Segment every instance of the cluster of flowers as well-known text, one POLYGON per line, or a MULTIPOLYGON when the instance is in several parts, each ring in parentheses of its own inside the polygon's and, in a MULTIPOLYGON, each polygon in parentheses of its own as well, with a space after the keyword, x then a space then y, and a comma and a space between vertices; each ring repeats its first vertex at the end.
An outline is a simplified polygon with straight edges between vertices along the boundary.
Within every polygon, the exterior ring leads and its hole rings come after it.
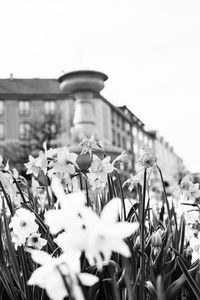
POLYGON ((12 241, 15 245, 15 250, 19 246, 24 245, 28 247, 33 247, 39 249, 40 249, 47 244, 47 240, 40 237, 40 235, 38 232, 39 227, 37 223, 35 221, 35 214, 26 209, 22 208, 18 208, 20 209, 17 209, 15 214, 12 218, 10 223, 9 226, 12 230, 11 234, 12 236, 12 241))
MULTIPOLYGON (((36 159, 29 154, 29 162, 25 164, 27 170, 27 174, 32 174, 37 178, 41 172, 41 171, 51 179, 55 176, 60 179, 65 187, 68 186, 68 191, 71 185, 70 191, 74 191, 78 190, 78 181, 76 176, 80 170, 76 162, 78 155, 74 153, 71 153, 67 147, 60 148, 56 149, 51 149, 47 150, 46 143, 44 143, 44 151, 40 151, 39 155, 36 159)), ((129 159, 125 151, 119 156, 111 163, 110 160, 111 160, 110 155, 102 159, 92 153, 92 149, 97 150, 97 149, 102 151, 98 143, 94 141, 93 137, 89 138, 91 139, 84 138, 81 144, 82 150, 81 155, 88 152, 92 158, 91 166, 88 170, 87 177, 91 186, 93 190, 98 190, 102 189, 106 186, 107 180, 107 175, 113 172, 115 165, 119 162, 127 162, 129 159)))
MULTIPOLYGON (((15 245, 15 249, 23 245, 31 254, 33 261, 40 265, 32 274, 28 282, 29 285, 37 285, 46 291, 50 299, 61 300, 68 296, 74 299, 84 299, 81 287, 82 285, 91 286, 98 282, 98 277, 92 274, 81 272, 81 258, 83 253, 89 265, 100 269, 111 260, 113 251, 127 257, 131 255, 130 250, 124 239, 134 234, 138 229, 139 223, 119 222, 122 209, 122 199, 114 198, 106 204, 101 212, 97 214, 92 208, 87 206, 85 193, 80 190, 78 177, 82 173, 77 163, 77 154, 71 153, 67 147, 55 149, 47 149, 45 142, 42 150, 37 157, 29 156, 29 162, 25 164, 28 174, 33 174, 32 189, 33 195, 38 196, 38 190, 43 194, 45 202, 51 192, 55 200, 49 205, 43 205, 44 221, 49 228, 50 233, 53 237, 58 250, 52 253, 41 250, 48 242, 41 237, 35 214, 29 210, 21 207, 20 202, 20 195, 15 215, 11 219, 9 226, 11 230, 12 240, 15 245), (45 185, 42 192, 41 181, 45 185)), ((93 137, 89 139, 84 138, 81 144, 82 150, 81 155, 89 153, 91 160, 91 165, 88 169, 88 173, 85 175, 93 191, 101 192, 107 185, 108 177, 112 176, 117 164, 128 161, 128 155, 124 152, 112 162, 110 156, 101 159, 93 153, 93 149, 105 154, 93 137)), ((184 201, 194 204, 196 200, 200 195, 199 184, 193 184, 188 174, 183 179, 178 187, 174 191, 171 204, 186 217, 186 213, 178 205, 183 207, 184 201)), ((138 161, 139 170, 136 175, 132 175, 123 185, 128 185, 130 191, 139 184, 143 185, 145 172, 148 183, 157 167, 157 161, 154 153, 144 152, 138 161)), ((13 184, 13 177, 19 178, 18 174, 10 173, 8 163, 0 174, 0 180, 5 189, 6 193, 10 195, 11 201, 16 199, 17 195, 16 185, 13 184)), ((162 229, 157 228, 151 237, 155 250, 154 256, 158 252, 162 244, 162 239, 165 233, 162 229)), ((200 246, 199 237, 192 234, 190 238, 190 246, 193 252, 193 260, 200 255, 200 246)), ((3 161, 0 157, 0 166, 3 161)), ((136 240, 140 240, 139 234, 136 240)))
MULTIPOLYGON (((58 149, 52 149, 48 150, 45 143, 43 152, 42 150, 36 158, 29 156, 29 162, 25 164, 27 170, 27 174, 33 174, 35 178, 39 179, 43 176, 48 176, 51 189, 49 189, 54 195, 56 199, 51 210, 45 210, 44 220, 54 238, 54 241, 60 251, 51 253, 41 250, 47 243, 46 239, 41 238, 38 232, 39 227, 36 220, 34 213, 24 208, 18 208, 9 225, 11 230, 12 239, 16 249, 21 245, 25 245, 25 249, 30 252, 33 260, 40 265, 32 274, 28 282, 29 285, 37 285, 45 290, 51 299, 61 300, 68 296, 74 299, 84 299, 81 287, 82 285, 91 286, 98 282, 98 277, 88 273, 81 272, 80 258, 83 252, 90 266, 95 266, 100 269, 106 264, 108 264, 114 251, 126 257, 131 255, 129 248, 124 239, 132 235, 138 230, 139 223, 118 222, 122 207, 120 198, 115 198, 109 201, 104 207, 100 216, 90 207, 86 207, 86 198, 85 193, 80 191, 76 174, 80 171, 76 161, 78 156, 74 153, 70 153, 66 147, 58 149)), ((92 149, 99 149, 98 145, 92 138, 83 140, 82 145, 82 154, 89 153, 92 158, 91 166, 88 171, 87 177, 93 190, 105 188, 107 181, 107 175, 113 171, 117 163, 127 159, 125 152, 111 163, 109 157, 101 159, 92 153, 92 149)), ((40 185, 37 180, 33 179, 35 194, 40 185)))
MULTIPOLYGON (((83 250, 90 265, 95 265, 99 268, 108 263, 111 257, 112 252, 117 252, 127 257, 130 256, 130 251, 124 239, 133 234, 138 228, 138 223, 117 222, 121 200, 116 198, 108 202, 102 211, 101 216, 99 216, 92 210, 85 206, 86 199, 84 193, 80 192, 69 194, 65 193, 62 186, 58 180, 54 178, 56 181, 52 186, 60 205, 60 209, 54 209, 50 210, 45 213, 45 221, 49 228, 51 233, 56 237, 53 241, 62 249, 62 254, 58 257, 53 257, 53 255, 41 250, 30 250, 33 260, 41 266, 34 271, 28 282, 31 285, 37 285, 42 288, 44 288, 51 299, 60 300, 69 295, 73 295, 75 299, 84 299, 82 293, 79 283, 90 286, 96 283, 99 279, 94 275, 80 272, 80 257, 83 250), (69 290, 66 289, 65 283, 69 286, 69 290)), ((32 232, 38 231, 38 226, 35 222, 35 218, 34 214, 20 207, 11 219, 10 228, 12 228, 14 236, 15 247, 22 245, 27 238, 26 246, 35 246, 40 249, 46 244, 46 240, 40 238, 38 234, 32 232)))

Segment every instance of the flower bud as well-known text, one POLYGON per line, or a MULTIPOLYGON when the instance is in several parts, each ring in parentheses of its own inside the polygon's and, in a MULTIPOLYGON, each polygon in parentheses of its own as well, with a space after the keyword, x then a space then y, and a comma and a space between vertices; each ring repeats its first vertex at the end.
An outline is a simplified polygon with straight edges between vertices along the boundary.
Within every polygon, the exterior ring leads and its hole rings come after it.
POLYGON ((135 249, 139 249, 140 247, 140 236, 138 235, 135 241, 134 246, 135 249))
POLYGON ((158 229, 157 231, 153 233, 151 240, 152 246, 157 247, 161 247, 162 245, 162 233, 161 229, 158 229))

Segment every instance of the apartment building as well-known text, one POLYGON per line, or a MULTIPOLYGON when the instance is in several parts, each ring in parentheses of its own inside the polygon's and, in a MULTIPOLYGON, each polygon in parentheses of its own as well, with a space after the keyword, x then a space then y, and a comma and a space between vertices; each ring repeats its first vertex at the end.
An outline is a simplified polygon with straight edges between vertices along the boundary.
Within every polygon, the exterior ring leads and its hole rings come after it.
MULTIPOLYGON (((130 164, 120 166, 126 171, 134 173, 134 167, 143 149, 154 151, 159 158, 160 166, 169 174, 168 179, 177 178, 179 170, 184 167, 182 161, 166 143, 157 137, 156 132, 150 132, 145 129, 145 124, 133 113, 125 106, 117 107, 102 96, 101 92, 108 77, 104 74, 100 72, 86 70, 67 73, 57 79, 16 79, 12 77, 8 79, 0 79, 0 153, 5 152, 7 145, 11 143, 30 143, 29 136, 29 130, 32 122, 38 123, 39 122, 45 126, 45 120, 50 116, 57 116, 61 123, 63 129, 56 138, 56 145, 61 146, 65 145, 70 146, 73 151, 80 151, 79 144, 83 136, 89 136, 94 135, 101 143, 107 153, 113 158, 120 154, 123 150, 127 151, 131 157, 130 164)), ((53 128, 57 124, 52 124, 53 128)))

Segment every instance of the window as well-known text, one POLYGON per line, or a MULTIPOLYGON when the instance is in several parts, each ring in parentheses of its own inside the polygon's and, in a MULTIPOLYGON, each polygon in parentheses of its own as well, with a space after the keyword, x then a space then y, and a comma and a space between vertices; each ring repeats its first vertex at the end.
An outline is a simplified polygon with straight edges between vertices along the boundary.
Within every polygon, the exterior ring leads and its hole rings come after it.
POLYGON ((144 137, 144 144, 147 145, 148 143, 148 139, 146 135, 144 137))
POLYGON ((116 130, 112 129, 112 144, 115 145, 116 143, 116 136, 115 131, 116 130))
POLYGON ((126 145, 128 150, 130 151, 131 149, 131 141, 129 140, 127 140, 126 144, 128 145, 126 145))
POLYGON ((0 123, 0 140, 4 139, 5 137, 5 130, 4 123, 0 123))
POLYGON ((123 137, 123 149, 126 150, 126 139, 127 138, 123 137))
POLYGON ((130 125, 127 121, 126 123, 126 131, 129 132, 130 130, 130 125))
POLYGON ((117 114, 117 126, 120 126, 120 115, 117 114))
POLYGON ((118 147, 121 147, 121 140, 120 133, 117 133, 117 143, 118 147))
POLYGON ((1 117, 4 113, 5 108, 4 107, 4 101, 2 100, 0 100, 0 115, 1 117))
POLYGON ((140 130, 139 135, 139 140, 142 141, 143 139, 143 134, 140 130))
POLYGON ((133 136, 135 136, 136 138, 137 134, 137 128, 135 126, 132 128, 132 132, 133 136))
POLYGON ((137 154, 138 154, 138 146, 135 142, 134 147, 134 153, 137 154))
POLYGON ((115 123, 115 114, 113 110, 111 114, 112 122, 113 123, 115 123))
POLYGON ((30 137, 30 124, 25 122, 21 123, 19 125, 19 138, 22 140, 28 140, 30 137))
POLYGON ((153 147, 153 143, 152 140, 149 140, 149 146, 152 150, 153 147))
POLYGON ((21 116, 29 116, 30 114, 30 101, 28 100, 19 100, 18 104, 19 114, 21 116))
POLYGON ((51 135, 51 137, 56 135, 57 129, 56 124, 52 122, 51 123, 47 122, 45 125, 45 130, 48 135, 51 135))
POLYGON ((56 102, 53 100, 45 100, 44 103, 44 115, 48 116, 50 115, 54 115, 56 111, 56 102))
POLYGON ((125 128, 125 121, 126 120, 122 119, 122 130, 126 129, 125 128))

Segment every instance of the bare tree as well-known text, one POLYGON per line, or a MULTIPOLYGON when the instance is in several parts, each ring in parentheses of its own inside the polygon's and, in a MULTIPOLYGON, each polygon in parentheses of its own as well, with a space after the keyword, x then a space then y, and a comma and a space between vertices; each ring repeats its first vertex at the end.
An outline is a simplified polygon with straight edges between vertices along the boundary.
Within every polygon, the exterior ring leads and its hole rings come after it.
POLYGON ((29 154, 36 155, 40 152, 39 151, 43 149, 43 143, 46 141, 48 148, 53 147, 59 147, 60 143, 59 138, 64 130, 61 120, 61 116, 59 115, 54 115, 46 116, 42 118, 34 119, 30 120, 29 125, 25 130, 20 140, 16 143, 11 143, 7 145, 5 149, 4 154, 5 159, 9 159, 11 167, 15 167, 22 172, 24 171, 24 163, 28 161, 29 154))

